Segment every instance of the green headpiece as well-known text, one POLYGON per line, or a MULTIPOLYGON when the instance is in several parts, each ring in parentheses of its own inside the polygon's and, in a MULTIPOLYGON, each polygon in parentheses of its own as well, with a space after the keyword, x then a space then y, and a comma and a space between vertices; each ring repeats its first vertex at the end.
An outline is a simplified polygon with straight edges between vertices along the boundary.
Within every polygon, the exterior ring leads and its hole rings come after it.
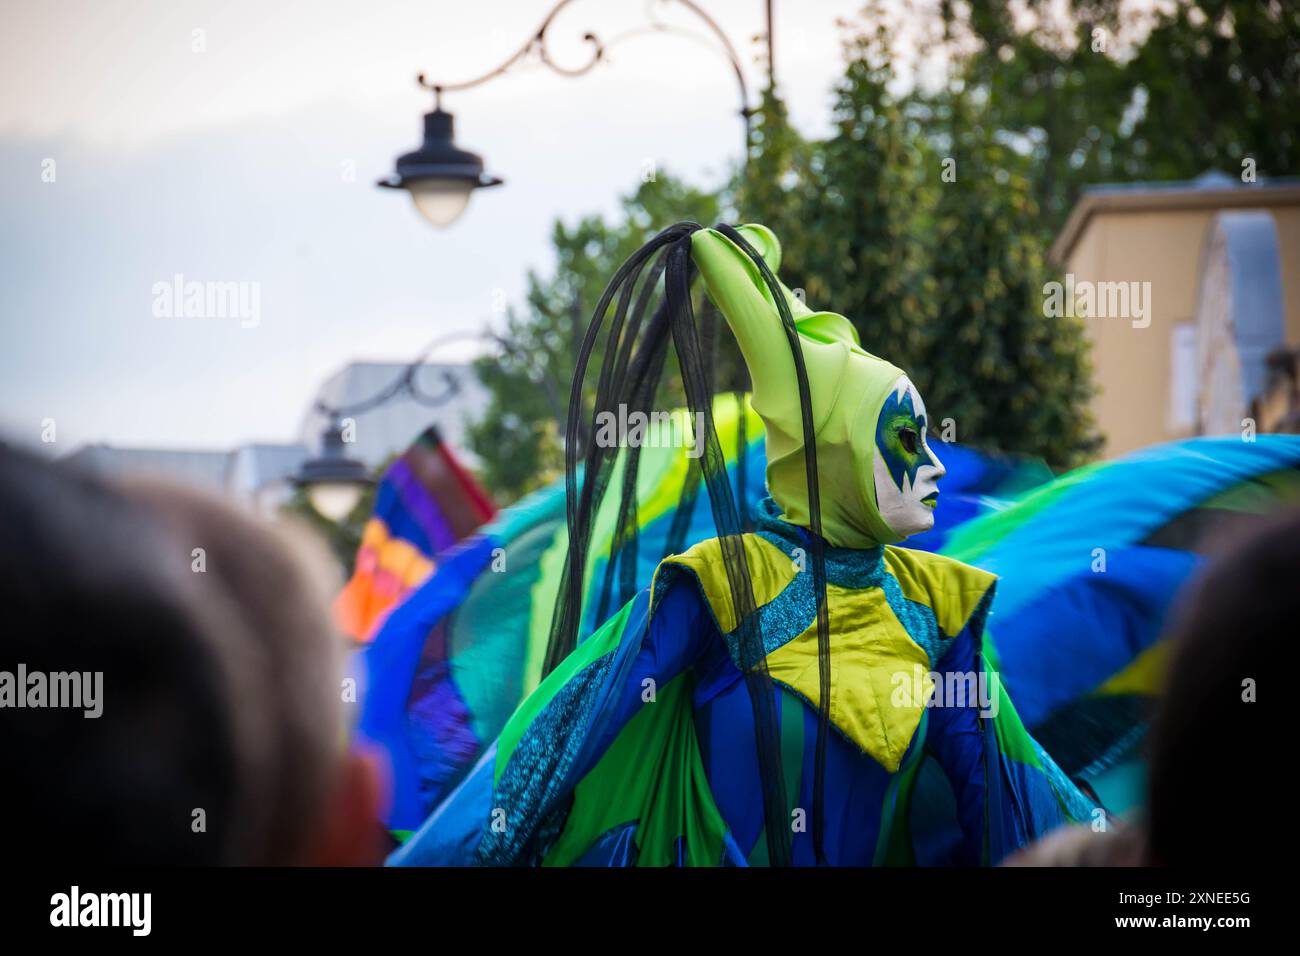
MULTIPOLYGON (((806 368, 813 416, 823 537, 833 546, 859 548, 894 543, 932 524, 933 484, 944 472, 925 444, 925 412, 919 396, 900 368, 863 350, 853 325, 842 314, 811 310, 783 284, 778 283, 796 325, 806 368), (890 497, 883 509, 881 492, 890 497)), ((792 350, 771 292, 756 263, 735 243, 715 229, 700 229, 692 235, 692 255, 711 297, 734 332, 751 376, 754 408, 766 425, 768 489, 790 523, 810 527, 803 421, 792 350)), ((780 266, 781 248, 776 236, 763 225, 740 226, 739 234, 759 252, 774 275, 780 266)))
MULTIPOLYGON (((822 793, 830 718, 831 635, 827 602, 826 545, 862 549, 893 542, 931 526, 941 466, 925 445, 926 415, 919 393, 900 369, 862 350, 851 322, 837 313, 811 311, 774 277, 781 253, 776 237, 762 226, 704 228, 690 221, 665 228, 620 265, 597 304, 577 356, 565 434, 568 549, 552 622, 544 670, 551 671, 577 644, 594 518, 617 473, 622 475, 616 535, 607 560, 633 570, 639 558, 636 534, 638 445, 621 446, 602 440, 596 426, 601 416, 623 407, 639 410, 653 408, 671 342, 702 455, 694 459, 672 521, 684 531, 697 511, 697 491, 706 492, 735 621, 738 660, 755 663, 742 669, 755 713, 755 743, 762 785, 769 859, 775 864, 789 861, 789 822, 773 683, 767 667, 761 615, 757 612, 743 522, 713 418, 712 336, 695 322, 690 279, 697 270, 739 343, 752 380, 752 406, 766 424, 768 489, 789 522, 809 529, 808 566, 816 608, 818 729, 813 792, 813 833, 818 859, 823 859, 822 793), (594 402, 585 399, 586 373, 604 338, 594 402)), ((630 600, 634 575, 626 574, 619 598, 630 600)))

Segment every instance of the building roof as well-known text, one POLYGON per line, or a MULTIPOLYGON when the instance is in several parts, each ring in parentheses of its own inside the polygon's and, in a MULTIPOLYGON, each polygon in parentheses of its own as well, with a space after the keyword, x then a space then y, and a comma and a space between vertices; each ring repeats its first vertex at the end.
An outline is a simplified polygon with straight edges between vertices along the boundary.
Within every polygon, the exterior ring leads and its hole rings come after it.
MULTIPOLYGON (((352 362, 324 382, 314 396, 301 425, 301 441, 293 443, 247 443, 230 450, 123 448, 100 443, 78 447, 63 459, 87 471, 107 478, 150 477, 196 486, 244 500, 253 500, 295 475, 304 460, 319 454, 326 417, 316 407, 319 402, 335 408, 365 402, 398 381, 408 366, 399 362, 352 362)), ((435 425, 463 462, 473 467, 478 461, 465 447, 466 424, 487 404, 488 395, 470 365, 429 363, 418 368, 415 386, 432 404, 426 404, 404 393, 372 409, 354 414, 356 442, 347 448, 348 455, 364 462, 372 471, 405 450, 429 427, 435 425)))
POLYGON ((308 448, 297 444, 253 443, 239 446, 230 451, 217 450, 121 448, 102 444, 80 446, 63 459, 90 473, 107 478, 159 478, 242 498, 250 498, 268 485, 288 479, 308 455, 308 448))
POLYGON ((62 459, 93 474, 111 479, 146 477, 166 479, 219 492, 224 492, 228 452, 213 450, 154 449, 146 448, 120 448, 101 443, 79 447, 62 459))
MULTIPOLYGON (((416 387, 429 398, 442 399, 435 404, 425 404, 404 393, 373 409, 348 416, 356 421, 355 442, 347 449, 350 456, 360 459, 373 469, 390 457, 403 451, 431 425, 436 425, 443 438, 471 468, 478 460, 467 448, 465 439, 467 422, 480 416, 490 397, 470 365, 462 363, 427 363, 419 367, 415 379, 416 387)), ((339 409, 362 402, 383 391, 403 375, 408 365, 400 362, 352 362, 326 380, 311 401, 300 429, 300 441, 310 449, 319 449, 321 433, 328 423, 327 417, 317 408, 318 403, 339 409)))
POLYGON ((1248 184, 1213 169, 1192 180, 1179 181, 1102 184, 1085 188, 1050 250, 1051 261, 1063 265, 1095 214, 1107 212, 1244 208, 1267 206, 1300 205, 1300 177, 1264 179, 1248 184))
POLYGON ((303 461, 309 457, 310 453, 307 447, 300 444, 251 443, 237 447, 228 454, 225 477, 225 486, 230 493, 242 496, 251 496, 272 483, 286 481, 298 471, 303 461))

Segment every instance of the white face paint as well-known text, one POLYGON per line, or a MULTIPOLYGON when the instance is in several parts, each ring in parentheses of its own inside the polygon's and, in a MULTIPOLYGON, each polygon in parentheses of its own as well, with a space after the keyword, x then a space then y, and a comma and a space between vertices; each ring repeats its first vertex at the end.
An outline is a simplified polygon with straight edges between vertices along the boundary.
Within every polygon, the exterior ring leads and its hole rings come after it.
POLYGON ((947 472, 928 446, 926 432, 928 417, 924 403, 916 388, 906 376, 900 376, 885 402, 876 425, 876 452, 873 466, 878 509, 883 519, 895 533, 905 537, 928 530, 934 525, 934 512, 938 498, 938 482, 947 472))

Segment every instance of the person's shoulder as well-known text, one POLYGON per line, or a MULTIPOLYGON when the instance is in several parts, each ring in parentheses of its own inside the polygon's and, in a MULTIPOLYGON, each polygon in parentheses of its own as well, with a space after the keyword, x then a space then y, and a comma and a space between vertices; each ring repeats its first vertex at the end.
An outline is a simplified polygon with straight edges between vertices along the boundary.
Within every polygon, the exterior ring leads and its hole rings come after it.
POLYGON ((986 609, 995 589, 997 578, 994 574, 944 555, 894 546, 885 546, 884 553, 886 568, 898 582, 902 593, 910 600, 927 605, 933 610, 941 630, 950 637, 959 633, 982 606, 986 609))
MULTIPOLYGON (((729 541, 715 537, 697 543, 683 553, 665 557, 656 570, 652 586, 652 612, 670 587, 683 579, 692 583, 709 606, 721 630, 727 634, 736 628, 736 616, 733 608, 731 582, 727 569, 728 560, 739 561, 742 551, 729 541)), ((761 607, 771 602, 793 581, 799 569, 797 562, 760 535, 748 533, 738 537, 742 545, 746 576, 752 588, 755 607, 761 607)))

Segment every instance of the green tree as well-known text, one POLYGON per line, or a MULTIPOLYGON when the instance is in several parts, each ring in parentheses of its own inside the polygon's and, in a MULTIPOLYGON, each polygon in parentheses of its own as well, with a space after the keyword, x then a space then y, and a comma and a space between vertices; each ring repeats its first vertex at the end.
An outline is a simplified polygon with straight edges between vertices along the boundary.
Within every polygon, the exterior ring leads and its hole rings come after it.
POLYGON ((988 99, 988 120, 1001 138, 1033 159, 1031 182, 1044 214, 1044 230, 1055 233, 1085 185, 1098 182, 1189 179, 1211 168, 1240 175, 1243 159, 1253 159, 1260 174, 1285 175, 1300 169, 1300 6, 1279 0, 1181 0, 1156 8, 1136 0, 1073 0, 1063 5, 1037 0, 1019 3, 1031 16, 1015 16, 1008 0, 980 0, 961 16, 953 5, 943 5, 947 34, 964 52, 953 51, 954 72, 988 99))
POLYGON ((756 118, 755 146, 736 198, 741 220, 763 221, 776 232, 783 245, 782 277, 790 286, 804 290, 809 306, 842 312, 853 322, 865 347, 905 365, 919 359, 924 330, 932 315, 925 243, 919 240, 928 188, 921 166, 921 138, 902 105, 886 88, 893 68, 888 56, 893 34, 883 18, 846 41, 847 68, 834 93, 834 134, 824 142, 805 142, 789 125, 784 105, 773 90, 766 91, 756 118))
POLYGON ((914 120, 906 115, 906 104, 890 93, 892 30, 880 19, 848 42, 846 71, 835 93, 834 134, 821 146, 823 181, 817 191, 818 209, 812 220, 816 233, 810 261, 817 274, 808 284, 853 320, 864 347, 908 369, 917 368, 925 331, 934 315, 933 283, 929 276, 925 218, 934 188, 923 167, 923 142, 914 120))
POLYGON ((995 139, 979 108, 964 91, 958 91, 937 111, 929 167, 939 185, 931 216, 929 268, 935 312, 925 329, 925 343, 918 366, 932 420, 943 433, 942 420, 951 419, 957 441, 1040 456, 1059 468, 1077 464, 1098 445, 1086 407, 1091 393, 1087 346, 1082 325, 1074 318, 1045 316, 1043 284, 1055 277, 1046 260, 1029 161, 995 139))
MULTIPOLYGON (((559 476, 562 461, 558 425, 565 415, 576 347, 600 291, 617 266, 655 230, 680 219, 760 221, 773 228, 783 243, 782 277, 814 306, 843 312, 855 323, 865 347, 906 367, 926 395, 933 419, 954 418, 961 442, 1044 456, 1054 466, 1072 465, 1096 447, 1086 409, 1089 390, 1086 344, 1077 322, 1044 317, 1042 285, 1054 276, 1044 254, 1084 186, 1096 182, 1190 178, 1212 167, 1237 175, 1250 158, 1262 176, 1300 173, 1300 6, 1279 1, 1179 0, 1157 10, 1139 0, 974 0, 966 5, 869 1, 845 40, 845 72, 835 91, 831 137, 809 142, 792 129, 777 90, 766 90, 756 115, 747 163, 733 188, 714 196, 662 175, 630 196, 617 223, 591 217, 555 227, 556 272, 530 278, 527 308, 507 317, 504 358, 480 363, 480 373, 495 398, 471 438, 490 488, 505 500, 559 476), (916 65, 899 59, 909 48, 933 55, 944 66, 940 82, 909 87, 902 81, 916 65)), ((741 383, 733 355, 723 357, 721 382, 741 383)))
POLYGON ((833 134, 825 143, 803 144, 792 131, 770 129, 785 121, 779 100, 769 94, 763 104, 761 145, 777 144, 777 156, 754 161, 740 194, 743 217, 761 219, 778 231, 785 253, 782 270, 789 282, 805 286, 810 304, 843 312, 854 324, 865 347, 904 367, 922 389, 935 423, 952 418, 958 440, 990 448, 1036 454, 1059 466, 1072 465, 1095 446, 1086 409, 1089 380, 1083 331, 1075 321, 1045 318, 1041 287, 1052 276, 1043 258, 1046 245, 1035 200, 1031 161, 997 139, 986 97, 966 90, 960 78, 936 92, 895 90, 897 36, 885 9, 868 7, 859 30, 846 42, 847 65, 835 97, 833 134))
POLYGON ((1172 12, 1161 14, 1155 28, 1124 72, 1130 88, 1143 93, 1144 105, 1124 146, 1123 161, 1133 163, 1134 174, 1154 178, 1183 178, 1211 168, 1239 174, 1245 158, 1255 159, 1260 173, 1279 175, 1300 172, 1300 5, 1279 0, 1237 2, 1203 0, 1177 3, 1172 12))
MULTIPOLYGON (((503 328, 498 331, 500 354, 478 360, 475 370, 492 396, 484 415, 468 432, 468 442, 482 460, 482 480, 501 503, 508 502, 557 478, 563 473, 562 437, 579 346, 601 293, 620 264, 661 228, 684 219, 710 224, 720 218, 720 197, 692 187, 660 170, 623 201, 622 218, 612 223, 599 216, 585 216, 571 226, 557 221, 551 235, 557 263, 550 275, 530 274, 525 309, 508 311, 503 328)), ((593 375, 586 384, 588 397, 595 391, 593 375)), ((604 347, 601 343, 593 360, 599 362, 604 347)))

